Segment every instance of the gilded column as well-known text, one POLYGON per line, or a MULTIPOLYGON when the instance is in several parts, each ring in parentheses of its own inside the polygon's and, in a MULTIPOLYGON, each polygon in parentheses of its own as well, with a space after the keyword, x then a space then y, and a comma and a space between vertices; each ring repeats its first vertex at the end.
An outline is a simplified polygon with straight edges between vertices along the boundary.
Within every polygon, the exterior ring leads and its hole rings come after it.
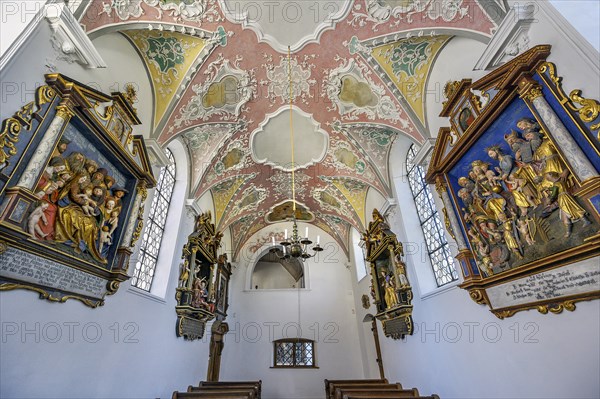
POLYGON ((189 269, 189 275, 187 285, 188 290, 192 290, 193 286, 193 284, 196 272, 196 253, 198 250, 198 248, 195 244, 191 251, 191 255, 189 269))
POLYGON ((444 205, 443 213, 446 227, 449 233, 456 242, 457 243, 459 252, 468 248, 467 247, 466 242, 462 233, 459 222, 453 207, 452 202, 447 191, 446 184, 442 176, 436 176, 436 189, 444 205))
POLYGON ((45 166, 48 157, 53 151, 59 136, 65 126, 70 120, 73 115, 73 111, 66 105, 59 105, 55 116, 35 152, 30 159, 26 168, 20 177, 16 185, 17 186, 31 190, 34 190, 37 180, 45 166))
POLYGON ((541 86, 534 81, 523 79, 520 83, 520 96, 531 103, 549 130, 548 134, 552 135, 556 143, 560 143, 560 147, 572 168, 574 173, 582 183, 583 182, 599 175, 585 154, 578 145, 554 111, 547 102, 543 95, 541 86))
POLYGON ((143 228, 144 204, 147 198, 147 183, 145 180, 141 180, 138 184, 136 197, 133 205, 132 210, 122 243, 129 243, 130 247, 133 247, 139 239, 143 228))

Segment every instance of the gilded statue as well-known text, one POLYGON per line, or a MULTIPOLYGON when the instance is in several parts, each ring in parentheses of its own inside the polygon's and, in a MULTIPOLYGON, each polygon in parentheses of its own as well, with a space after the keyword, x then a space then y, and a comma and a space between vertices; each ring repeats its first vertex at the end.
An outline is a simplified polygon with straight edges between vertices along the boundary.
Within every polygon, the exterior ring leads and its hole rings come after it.
POLYGON ((381 283, 384 289, 384 299, 386 303, 386 308, 391 308, 399 304, 399 301, 394 280, 393 281, 394 277, 392 273, 388 273, 382 269, 381 274, 381 283))

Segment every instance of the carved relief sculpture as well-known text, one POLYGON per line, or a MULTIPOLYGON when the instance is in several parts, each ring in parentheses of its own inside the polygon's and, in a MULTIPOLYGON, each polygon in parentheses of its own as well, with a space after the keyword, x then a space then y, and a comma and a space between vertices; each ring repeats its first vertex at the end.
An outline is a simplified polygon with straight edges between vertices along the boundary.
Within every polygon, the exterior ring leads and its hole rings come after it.
MULTIPOLYGON (((443 128, 439 134, 427 178, 430 183, 435 182, 455 225, 448 223, 463 243, 458 256, 465 280, 461 287, 469 290, 478 303, 487 303, 499 318, 507 317, 519 310, 536 307, 542 311, 548 307, 559 308, 563 300, 582 300, 599 297, 597 285, 591 284, 600 274, 584 264, 566 266, 571 263, 598 255, 600 239, 600 147, 593 130, 596 126, 590 113, 582 114, 562 91, 555 66, 545 61, 550 52, 550 46, 536 46, 475 83, 465 80, 449 85, 442 115, 450 118, 451 128, 443 128), (480 93, 487 101, 476 106, 472 93, 480 93), (467 125, 461 115, 467 108, 473 117, 467 125)), ((581 91, 571 93, 579 96, 581 91)))
POLYGON ((35 101, 4 121, 0 141, 6 148, 0 151, 0 237, 9 248, 0 257, 0 289, 26 288, 37 291, 44 298, 62 302, 69 298, 75 298, 92 307, 103 304, 105 295, 114 293, 119 283, 126 280, 132 239, 126 228, 131 221, 137 219, 143 200, 131 194, 138 187, 153 187, 155 182, 141 136, 132 136, 132 126, 140 123, 133 107, 134 92, 130 87, 127 93, 114 93, 108 96, 59 74, 46 75, 47 86, 39 87, 35 101), (113 128, 118 125, 121 130, 117 133, 113 128))

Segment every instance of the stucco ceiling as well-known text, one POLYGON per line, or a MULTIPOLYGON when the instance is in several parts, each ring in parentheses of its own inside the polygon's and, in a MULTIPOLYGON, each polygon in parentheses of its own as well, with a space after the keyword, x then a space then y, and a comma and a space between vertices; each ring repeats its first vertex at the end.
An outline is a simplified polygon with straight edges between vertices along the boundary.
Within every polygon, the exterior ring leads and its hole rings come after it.
POLYGON ((308 221, 329 233, 347 250, 350 226, 363 231, 366 223, 366 203, 369 190, 376 190, 384 199, 393 196, 388 166, 390 149, 398 134, 420 144, 428 136, 425 100, 427 79, 438 54, 455 35, 489 39, 500 17, 489 10, 504 10, 502 1, 430 0, 363 0, 300 2, 209 0, 93 0, 82 15, 81 22, 92 38, 116 30, 126 37, 145 64, 153 89, 154 117, 151 136, 163 146, 178 138, 188 146, 191 162, 191 195, 196 198, 211 195, 217 225, 220 230, 231 229, 235 252, 250 236, 269 224, 290 217, 289 97, 288 70, 292 71, 296 150, 296 196, 308 221), (292 47, 291 63, 286 54, 288 44, 292 47))

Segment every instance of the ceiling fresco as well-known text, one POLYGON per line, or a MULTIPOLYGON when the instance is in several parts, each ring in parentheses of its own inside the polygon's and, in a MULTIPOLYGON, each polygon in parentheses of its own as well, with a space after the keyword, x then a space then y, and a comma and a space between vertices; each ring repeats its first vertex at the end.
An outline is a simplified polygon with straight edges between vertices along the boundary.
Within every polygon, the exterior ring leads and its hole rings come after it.
POLYGON ((150 76, 155 99, 154 104, 154 128, 165 114, 169 105, 173 103, 173 99, 191 67, 208 55, 208 51, 204 51, 208 41, 196 37, 174 32, 167 32, 144 30, 129 30, 123 33, 134 45, 143 59, 150 76))
POLYGON ((301 8, 291 10, 288 2, 247 2, 227 0, 92 0, 79 21, 93 37, 116 30, 128 38, 146 66, 154 92, 154 130, 149 134, 163 146, 176 138, 185 143, 190 155, 190 195, 195 198, 211 195, 218 230, 230 229, 235 257, 250 237, 271 223, 283 220, 291 214, 290 164, 284 161, 289 154, 289 125, 276 119, 277 115, 285 116, 290 97, 287 72, 291 70, 293 85, 291 96, 294 107, 295 153, 306 157, 308 161, 296 165, 296 197, 302 218, 330 234, 347 255, 351 227, 364 231, 367 217, 366 201, 370 190, 375 190, 385 198, 393 196, 388 166, 390 150, 399 134, 418 144, 428 137, 424 96, 428 78, 437 56, 445 45, 457 34, 487 41, 498 24, 489 16, 486 2, 455 0, 338 0, 330 2, 293 2, 301 8), (287 55, 287 44, 292 47, 291 61, 287 55), (301 14, 295 19, 290 17, 292 10, 301 14), (310 22, 306 18, 308 12, 315 13, 310 22), (261 139, 252 139, 259 132, 265 136, 261 139))

